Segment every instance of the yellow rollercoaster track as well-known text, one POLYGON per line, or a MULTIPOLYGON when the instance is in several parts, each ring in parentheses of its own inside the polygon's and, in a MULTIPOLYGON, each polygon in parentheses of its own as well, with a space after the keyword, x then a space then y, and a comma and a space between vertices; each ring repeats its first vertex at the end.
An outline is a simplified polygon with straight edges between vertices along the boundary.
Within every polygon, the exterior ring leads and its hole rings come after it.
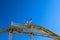
MULTIPOLYGON (((4 29, 5 32, 8 32, 13 34, 14 33, 19 33, 32 34, 33 36, 36 35, 37 35, 45 37, 52 38, 54 40, 60 40, 60 37, 56 34, 45 28, 44 27, 31 24, 32 25, 27 24, 25 25, 22 26, 24 27, 19 26, 19 27, 13 25, 12 27, 4 29), (27 32, 25 31, 26 29, 35 30, 41 31, 43 34, 41 35, 40 33, 40 35, 37 33, 31 32, 27 32)), ((2 33, 4 32, 0 32, 0 34, 2 33)), ((33 40, 34 40, 34 39, 33 38, 33 40)))
MULTIPOLYGON (((33 28, 31 29, 36 29, 46 34, 46 36, 55 40, 60 40, 60 37, 56 34, 49 30, 41 26, 33 25, 26 25, 25 27, 29 29, 33 28)), ((44 36, 44 35, 43 34, 43 36, 44 36)))

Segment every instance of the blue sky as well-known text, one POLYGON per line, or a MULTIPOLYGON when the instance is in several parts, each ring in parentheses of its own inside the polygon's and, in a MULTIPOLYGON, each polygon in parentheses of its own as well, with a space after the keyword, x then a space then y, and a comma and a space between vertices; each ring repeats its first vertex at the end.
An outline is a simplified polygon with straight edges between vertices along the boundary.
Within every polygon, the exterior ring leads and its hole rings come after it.
MULTIPOLYGON (((60 35, 60 31, 59 33, 60 29, 60 0, 0 0, 0 28, 6 28, 10 26, 10 22, 13 21, 19 23, 25 24, 25 22, 29 20, 31 17, 33 20, 33 24, 40 25, 46 28, 47 28, 57 34, 60 35)), ((26 36, 18 34, 16 35, 15 35, 18 40, 28 40, 29 39, 30 40, 30 36, 26 35, 26 36), (19 37, 19 35, 20 35, 20 36, 19 37)), ((2 33, 4 34, 0 34, 0 39, 2 40, 6 39, 4 40, 8 40, 8 33, 2 33)), ((38 39, 43 40, 51 40, 51 39, 37 36, 35 36, 35 40, 40 40, 38 39)), ((14 38, 12 39, 14 40, 14 38)))

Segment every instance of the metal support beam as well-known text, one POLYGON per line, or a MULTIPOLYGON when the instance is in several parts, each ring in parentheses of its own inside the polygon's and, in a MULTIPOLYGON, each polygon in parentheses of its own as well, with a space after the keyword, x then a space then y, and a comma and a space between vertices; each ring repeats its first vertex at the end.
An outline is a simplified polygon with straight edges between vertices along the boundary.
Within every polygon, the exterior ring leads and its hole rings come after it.
POLYGON ((34 36, 32 32, 31 35, 31 39, 34 40, 34 36))
POLYGON ((12 33, 11 34, 9 31, 8 40, 12 40, 12 33))

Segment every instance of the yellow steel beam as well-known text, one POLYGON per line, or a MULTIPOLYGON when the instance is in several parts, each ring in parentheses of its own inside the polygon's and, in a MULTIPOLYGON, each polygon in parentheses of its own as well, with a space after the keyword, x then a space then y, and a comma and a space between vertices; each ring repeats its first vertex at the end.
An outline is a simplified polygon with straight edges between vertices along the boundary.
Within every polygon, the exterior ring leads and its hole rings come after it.
POLYGON ((43 26, 31 25, 27 24, 26 26, 25 24, 25 27, 30 29, 33 28, 31 29, 36 29, 41 31, 47 35, 53 38, 54 36, 59 37, 58 35, 45 28, 41 27, 43 26))
POLYGON ((60 37, 59 37, 54 40, 60 40, 60 37))
MULTIPOLYGON (((30 24, 32 25, 26 24, 28 25, 24 25, 24 28, 31 29, 31 30, 34 29, 38 30, 44 33, 50 37, 51 38, 56 37, 54 36, 59 37, 56 39, 59 39, 60 37, 56 34, 45 28, 41 26, 34 25, 30 24)), ((20 32, 21 31, 22 33, 23 29, 16 27, 13 27, 5 29, 5 32, 13 31, 10 29, 12 29, 17 32, 20 32)), ((2 33, 1 31, 0 34, 2 33)))

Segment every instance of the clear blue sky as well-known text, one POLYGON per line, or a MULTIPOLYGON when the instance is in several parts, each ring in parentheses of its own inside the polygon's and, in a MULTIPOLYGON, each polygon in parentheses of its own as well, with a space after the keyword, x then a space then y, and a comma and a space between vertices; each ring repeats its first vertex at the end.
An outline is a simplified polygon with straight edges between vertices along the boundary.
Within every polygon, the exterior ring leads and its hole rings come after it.
MULTIPOLYGON (((24 24, 25 22, 31 18, 33 18, 33 24, 40 25, 46 28, 47 28, 57 34, 60 35, 60 31, 59 33, 60 29, 60 0, 0 0, 0 28, 6 28, 10 26, 10 22, 13 21, 15 22, 24 24)), ((26 36, 18 34, 19 35, 15 35, 18 40, 30 40, 30 38, 27 34, 26 36)), ((2 33, 4 34, 0 34, 0 40, 8 40, 8 33, 2 33)), ((35 40, 50 40, 52 39, 41 37, 36 36, 38 37, 36 37, 35 35, 35 40)), ((14 38, 12 39, 14 40, 14 38)))

